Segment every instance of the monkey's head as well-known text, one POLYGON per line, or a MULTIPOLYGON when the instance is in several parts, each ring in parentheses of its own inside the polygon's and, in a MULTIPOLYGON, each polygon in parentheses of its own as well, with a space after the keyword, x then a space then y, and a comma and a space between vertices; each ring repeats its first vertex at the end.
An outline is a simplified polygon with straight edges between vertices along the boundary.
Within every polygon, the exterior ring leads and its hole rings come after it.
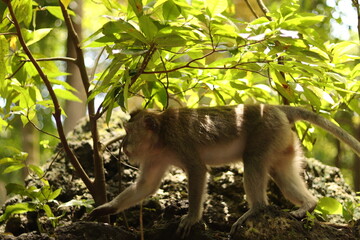
POLYGON ((147 156, 156 150, 158 145, 159 140, 160 120, 160 113, 152 110, 139 110, 132 113, 130 119, 124 126, 126 131, 126 135, 123 141, 123 149, 124 153, 128 156, 131 161, 136 161, 136 162, 142 158, 147 156))

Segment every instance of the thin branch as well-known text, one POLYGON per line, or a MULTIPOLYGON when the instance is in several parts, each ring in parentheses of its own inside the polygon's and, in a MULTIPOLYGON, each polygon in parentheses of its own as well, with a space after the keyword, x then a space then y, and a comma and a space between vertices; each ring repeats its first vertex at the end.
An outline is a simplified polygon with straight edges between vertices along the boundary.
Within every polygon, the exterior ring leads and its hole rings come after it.
POLYGON ((144 71, 143 74, 155 74, 168 73, 172 72, 177 71, 184 68, 196 69, 211 70, 229 70, 234 69, 252 72, 260 74, 261 71, 256 71, 244 68, 240 68, 239 66, 241 66, 252 63, 269 63, 274 61, 272 60, 267 61, 249 62, 239 63, 232 66, 226 67, 227 66, 221 67, 208 67, 190 66, 190 64, 194 61, 191 61, 184 65, 173 69, 156 71, 144 71))
POLYGON ((43 133, 47 135, 55 138, 60 140, 60 137, 57 136, 53 134, 47 132, 39 128, 35 123, 31 121, 28 115, 25 116, 30 124, 38 131, 43 133))
MULTIPOLYGON (((35 60, 38 61, 61 61, 72 62, 76 62, 76 59, 68 57, 53 57, 51 58, 40 58, 35 60)), ((29 59, 24 59, 26 60, 22 60, 19 62, 31 62, 31 60, 29 59)))
POLYGON ((10 0, 3 0, 8 7, 9 12, 11 16, 11 21, 14 25, 18 36, 19 41, 24 51, 36 69, 44 83, 47 89, 54 104, 54 111, 53 115, 62 144, 68 157, 69 157, 72 164, 83 181, 91 193, 95 192, 94 191, 93 184, 84 170, 68 144, 63 128, 61 120, 61 109, 56 95, 47 76, 42 69, 33 56, 26 44, 21 32, 21 28, 15 14, 10 0))
POLYGON ((259 18, 259 17, 252 6, 251 5, 249 1, 247 0, 245 0, 245 2, 252 13, 255 17, 255 18, 259 18))
POLYGON ((18 68, 9 76, 4 79, 10 79, 15 76, 18 71, 24 66, 25 62, 21 62, 18 68))
POLYGON ((110 145, 124 138, 125 136, 125 134, 121 134, 121 135, 116 136, 108 140, 107 142, 103 143, 102 147, 102 151, 103 151, 110 145))
MULTIPOLYGON (((170 100, 168 88, 169 88, 169 79, 168 72, 165 73, 166 77, 166 85, 161 81, 159 81, 163 86, 166 92, 167 97, 167 101, 165 107, 164 105, 164 109, 167 109, 169 105, 169 100, 170 100)), ((166 72, 166 67, 165 62, 160 53, 160 59, 162 63, 163 67, 165 70, 166 72)))
POLYGON ((46 170, 45 170, 43 175, 39 177, 35 177, 29 170, 28 164, 26 162, 26 167, 28 175, 30 175, 33 179, 40 180, 44 178, 53 164, 57 159, 61 152, 60 149, 59 150, 53 158, 50 163, 46 170))
POLYGON ((360 5, 358 0, 352 0, 353 4, 356 9, 358 22, 357 26, 358 32, 358 36, 360 41, 360 5))
POLYGON ((8 32, 4 33, 0 33, 0 35, 17 35, 17 33, 11 32, 8 32))
POLYGON ((101 56, 105 50, 105 47, 103 47, 98 55, 95 60, 95 63, 89 78, 91 80, 93 80, 95 75, 96 69, 99 63, 101 56))
POLYGON ((130 87, 132 85, 133 85, 140 75, 143 74, 146 67, 151 59, 152 55, 155 53, 156 49, 157 49, 155 44, 152 44, 150 47, 149 51, 147 51, 147 53, 144 57, 144 59, 140 67, 137 72, 131 79, 130 87))
POLYGON ((262 0, 257 0, 257 2, 260 8, 266 17, 267 18, 268 18, 271 22, 272 18, 266 14, 270 12, 269 11, 265 4, 264 4, 262 0))

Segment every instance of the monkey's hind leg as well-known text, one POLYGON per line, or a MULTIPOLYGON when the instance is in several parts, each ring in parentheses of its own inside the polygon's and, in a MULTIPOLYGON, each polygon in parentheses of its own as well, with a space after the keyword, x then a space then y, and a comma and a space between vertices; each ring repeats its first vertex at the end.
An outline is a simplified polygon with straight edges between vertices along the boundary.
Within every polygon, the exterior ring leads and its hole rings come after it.
POLYGON ((272 167, 270 172, 271 176, 282 192, 285 197, 300 208, 290 213, 297 218, 302 218, 307 214, 305 213, 313 211, 316 206, 317 202, 317 198, 313 196, 307 188, 304 180, 301 175, 302 167, 302 163, 304 158, 297 139, 294 138, 293 143, 286 148, 279 154, 277 159, 275 163, 272 167))
POLYGON ((249 204, 250 209, 239 218, 233 225, 231 229, 230 234, 231 235, 235 234, 248 217, 256 213, 263 208, 268 205, 266 190, 269 177, 268 176, 268 167, 265 161, 266 157, 260 157, 255 154, 247 155, 249 156, 244 156, 244 186, 246 195, 246 199, 249 204))

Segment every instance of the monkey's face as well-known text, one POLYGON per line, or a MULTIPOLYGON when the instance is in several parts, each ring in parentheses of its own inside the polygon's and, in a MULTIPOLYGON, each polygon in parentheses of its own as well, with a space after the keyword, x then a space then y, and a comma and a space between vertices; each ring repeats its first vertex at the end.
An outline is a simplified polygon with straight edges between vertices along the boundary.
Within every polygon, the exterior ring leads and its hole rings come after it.
POLYGON ((137 162, 146 157, 153 152, 158 141, 158 136, 155 128, 155 121, 153 117, 145 112, 139 112, 136 116, 132 116, 129 122, 125 124, 126 135, 124 139, 122 144, 123 148, 123 152, 129 157, 130 161, 134 161, 137 162))

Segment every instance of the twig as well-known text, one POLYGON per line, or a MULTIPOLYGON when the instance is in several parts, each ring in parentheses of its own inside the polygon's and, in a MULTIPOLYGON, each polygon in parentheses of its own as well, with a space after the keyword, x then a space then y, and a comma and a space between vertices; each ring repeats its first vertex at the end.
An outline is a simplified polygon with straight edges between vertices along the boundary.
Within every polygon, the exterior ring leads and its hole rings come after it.
POLYGON ((140 234, 141 240, 144 240, 144 233, 143 218, 143 201, 141 201, 140 206, 139 214, 140 230, 140 234))
POLYGON ((151 59, 152 55, 155 53, 156 49, 156 45, 155 44, 151 44, 150 47, 149 51, 147 51, 147 53, 144 57, 144 59, 140 67, 136 73, 131 79, 130 87, 132 85, 133 85, 140 75, 143 74, 146 67, 151 59))
POLYGON ((358 30, 358 36, 360 41, 360 5, 358 0, 352 0, 353 4, 356 9, 357 13, 358 22, 357 26, 358 30))
POLYGON ((245 2, 252 13, 255 17, 255 18, 259 18, 259 17, 252 6, 251 5, 249 1, 247 0, 245 0, 245 2))
POLYGON ((110 145, 113 144, 113 143, 118 141, 125 137, 125 134, 121 135, 119 135, 112 138, 107 141, 108 142, 103 143, 102 147, 102 151, 110 145))
POLYGON ((270 12, 269 11, 265 4, 264 4, 262 0, 257 0, 257 2, 260 8, 266 17, 267 19, 271 21, 272 19, 271 17, 266 14, 270 12))
POLYGON ((5 32, 7 33, 0 33, 0 35, 17 35, 17 33, 9 32, 5 32))
POLYGON ((47 135, 55 138, 60 140, 60 137, 57 136, 53 134, 47 132, 39 128, 35 123, 31 121, 28 115, 25 115, 25 116, 30 124, 37 130, 40 132, 41 132, 47 135))
POLYGON ((95 79, 94 78, 94 74, 95 76, 96 69, 99 63, 101 56, 105 50, 105 47, 103 47, 100 52, 97 56, 95 60, 95 63, 89 78, 91 80, 95 79))
MULTIPOLYGON (((35 60, 38 61, 63 61, 72 62, 76 62, 76 59, 68 57, 53 57, 51 58, 40 58, 35 60)), ((24 59, 26 60, 21 60, 21 62, 31 62, 31 60, 29 59, 24 59)))
POLYGON ((29 176, 30 175, 33 179, 39 180, 43 179, 46 175, 52 165, 57 159, 61 152, 60 149, 53 158, 52 160, 47 168, 47 169, 41 177, 35 177, 34 174, 33 176, 29 170, 28 164, 26 164, 26 168, 29 176))
POLYGON ((25 62, 21 62, 18 68, 9 76, 4 79, 10 79, 14 76, 15 76, 18 71, 24 66, 25 62))

